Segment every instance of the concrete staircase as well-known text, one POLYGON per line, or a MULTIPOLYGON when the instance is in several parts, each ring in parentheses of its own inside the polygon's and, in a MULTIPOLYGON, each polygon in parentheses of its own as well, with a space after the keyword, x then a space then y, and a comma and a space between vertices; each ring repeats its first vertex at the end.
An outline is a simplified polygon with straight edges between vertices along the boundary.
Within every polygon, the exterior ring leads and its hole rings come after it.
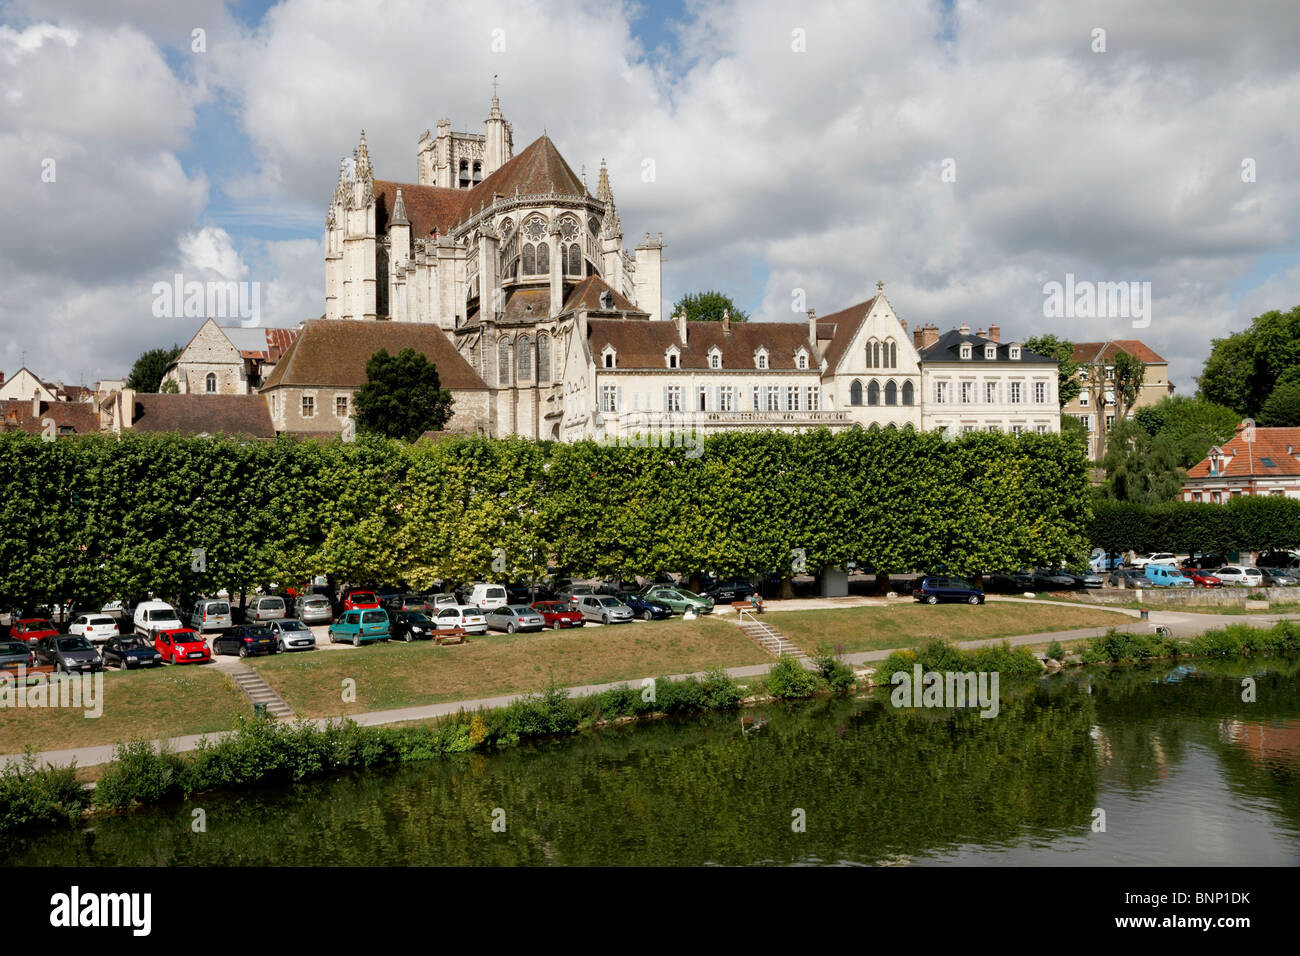
POLYGON ((775 628, 760 619, 753 612, 741 609, 736 618, 738 625, 744 633, 770 653, 778 657, 793 657, 807 666, 810 662, 805 652, 775 628))
POLYGON ((292 719, 295 715, 291 708, 257 672, 241 662, 227 669, 237 688, 254 704, 264 704, 269 714, 276 719, 292 719))

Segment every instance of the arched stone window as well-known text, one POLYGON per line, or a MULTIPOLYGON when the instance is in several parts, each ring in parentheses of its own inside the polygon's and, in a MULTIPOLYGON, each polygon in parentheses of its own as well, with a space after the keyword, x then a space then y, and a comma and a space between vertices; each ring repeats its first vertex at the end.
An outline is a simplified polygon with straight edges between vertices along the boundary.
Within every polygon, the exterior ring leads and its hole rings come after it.
POLYGON ((538 335, 537 346, 537 366, 538 370, 537 379, 540 384, 550 383, 551 378, 550 355, 550 339, 545 333, 538 335))
POLYGON ((885 390, 885 404, 892 406, 898 404, 898 391, 896 383, 891 379, 886 385, 885 390))
POLYGON ((521 336, 517 341, 516 351, 517 355, 517 381, 522 382, 532 381, 532 354, 531 341, 528 336, 521 336))
POLYGON ((902 390, 902 404, 905 406, 910 406, 914 404, 914 388, 912 382, 908 381, 904 383, 902 390))
POLYGON ((865 362, 867 368, 874 368, 873 359, 873 347, 874 343, 868 342, 866 346, 866 351, 865 362))
POLYGON ((549 245, 544 242, 537 245, 537 274, 542 275, 549 274, 550 270, 549 253, 549 245))
POLYGON ((897 368, 897 345, 891 340, 888 344, 888 368, 897 368))
POLYGON ((217 393, 217 376, 213 373, 208 373, 206 377, 205 383, 206 393, 217 393))
POLYGON ((879 383, 873 380, 870 383, 867 390, 867 404, 873 406, 880 404, 880 388, 879 383))
POLYGON ((853 406, 859 406, 863 404, 863 392, 861 382, 855 379, 850 386, 850 404, 853 406))
POLYGON ((568 257, 565 269, 566 273, 576 275, 581 274, 581 252, 579 244, 575 242, 568 245, 568 257))
POLYGON ((524 244, 522 254, 522 275, 533 275, 536 271, 536 259, 535 246, 531 244, 524 244))
POLYGON ((504 385, 510 384, 511 378, 511 349, 509 340, 505 338, 498 339, 499 377, 499 384, 504 385))
POLYGON ((521 229, 522 237, 522 273, 526 276, 530 275, 545 274, 549 272, 549 249, 546 239, 546 222, 541 216, 534 216, 525 221, 521 229))

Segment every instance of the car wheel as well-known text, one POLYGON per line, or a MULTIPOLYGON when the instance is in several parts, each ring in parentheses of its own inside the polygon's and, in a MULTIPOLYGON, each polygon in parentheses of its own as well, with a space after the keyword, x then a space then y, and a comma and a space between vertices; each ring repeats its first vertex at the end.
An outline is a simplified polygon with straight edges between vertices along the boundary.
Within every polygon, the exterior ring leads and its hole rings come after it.
POLYGON ((561 629, 561 623, 559 618, 552 623, 552 627, 555 631, 561 629))
POLYGON ((515 627, 513 623, 508 623, 505 629, 507 634, 511 634, 515 633, 515 627))
POLYGON ((642 612, 641 616, 644 621, 653 621, 653 612, 648 609, 642 612))
POLYGON ((602 614, 602 625, 609 625, 610 621, 608 614, 602 614))
POLYGON ((968 603, 972 605, 978 605, 982 603, 981 598, 977 595, 973 595, 968 598, 968 603))
POLYGON ((241 646, 239 649, 238 656, 241 658, 246 658, 248 655, 248 650, 246 646, 241 646))
POLYGON ((361 638, 359 633, 353 636, 352 643, 354 647, 361 647, 361 638))
POLYGON ((412 639, 412 635, 409 631, 404 634, 404 642, 410 643, 412 639))
POLYGON ((938 603, 938 599, 936 595, 929 595, 926 599, 926 603, 930 605, 934 605, 938 603))

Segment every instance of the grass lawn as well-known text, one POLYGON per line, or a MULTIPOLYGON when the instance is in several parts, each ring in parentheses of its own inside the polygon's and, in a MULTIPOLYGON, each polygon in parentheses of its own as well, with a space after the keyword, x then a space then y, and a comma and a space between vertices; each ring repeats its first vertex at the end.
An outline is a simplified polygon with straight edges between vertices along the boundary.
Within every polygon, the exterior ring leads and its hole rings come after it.
POLYGON ((774 659, 743 634, 733 623, 705 617, 696 621, 673 620, 513 635, 490 632, 461 645, 439 647, 425 641, 408 644, 375 644, 354 649, 279 655, 248 660, 301 717, 321 717, 541 690, 552 684, 563 687, 770 662, 774 659), (344 679, 356 681, 356 702, 342 702, 344 679))
POLYGON ((1127 608, 1213 615, 1239 616, 1252 613, 1295 613, 1300 610, 1300 603, 1282 602, 1271 602, 1267 608, 1252 608, 1253 601, 1246 601, 1244 607, 1235 605, 1195 605, 1188 603, 1139 602, 1135 599, 1124 602, 1104 604, 1094 604, 1077 598, 1060 596, 1042 596, 1047 599, 1074 606, 1127 608))
POLYGON ((917 604, 774 613, 763 617, 811 655, 822 644, 854 652, 917 646, 935 636, 953 642, 998 638, 1052 631, 1091 627, 1122 626, 1133 620, 1130 616, 1100 608, 1004 602, 990 602, 980 606, 956 604, 921 605, 917 604))
POLYGON ((210 667, 193 665, 124 672, 108 671, 104 675, 102 716, 88 719, 83 709, 57 708, 32 709, 7 707, 0 711, 0 754, 22 753, 29 744, 39 751, 112 744, 138 738, 154 739, 165 733, 171 736, 219 731, 235 727, 235 715, 251 716, 251 706, 224 674, 210 667))

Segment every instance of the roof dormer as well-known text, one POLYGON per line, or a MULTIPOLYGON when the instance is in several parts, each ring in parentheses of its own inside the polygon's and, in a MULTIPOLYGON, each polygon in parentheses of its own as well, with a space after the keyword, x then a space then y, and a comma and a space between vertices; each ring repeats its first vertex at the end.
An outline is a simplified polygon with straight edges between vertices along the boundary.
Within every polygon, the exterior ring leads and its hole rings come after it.
POLYGON ((797 369, 806 370, 809 368, 809 353, 805 348, 801 347, 795 351, 795 365, 797 369))
POLYGON ((986 344, 984 351, 984 356, 985 360, 992 361, 996 359, 996 353, 997 349, 996 345, 990 344, 986 344))
POLYGON ((673 344, 665 352, 665 363, 667 368, 672 369, 677 369, 681 367, 680 360, 680 351, 677 345, 673 344))
POLYGON ((769 355, 766 347, 760 347, 754 351, 755 369, 766 370, 770 368, 769 355))
POLYGON ((970 343, 962 343, 960 347, 960 358, 963 360, 970 360, 972 357, 972 347, 970 343))
POLYGON ((715 370, 723 368, 722 350, 716 345, 710 348, 707 353, 708 367, 715 370))
POLYGON ((1008 358, 1013 361, 1019 361, 1021 358, 1021 346, 1018 344, 1011 344, 1008 348, 1008 358))
POLYGON ((613 346, 607 344, 601 352, 601 367, 608 369, 612 369, 617 367, 616 360, 616 351, 613 346))

